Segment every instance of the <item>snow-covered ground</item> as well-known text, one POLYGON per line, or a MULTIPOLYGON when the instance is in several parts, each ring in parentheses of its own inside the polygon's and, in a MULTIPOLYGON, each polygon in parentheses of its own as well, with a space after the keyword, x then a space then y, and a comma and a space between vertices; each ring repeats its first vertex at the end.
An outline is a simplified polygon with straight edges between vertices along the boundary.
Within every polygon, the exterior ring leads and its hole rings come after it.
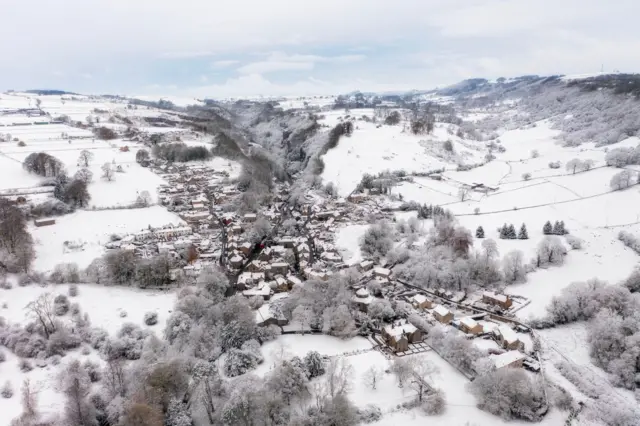
POLYGON ((363 260, 360 248, 360 241, 369 225, 349 225, 339 228, 336 232, 336 238, 335 243, 339 250, 343 258, 343 261, 348 265, 354 265, 363 260))
POLYGON ((104 244, 110 241, 110 234, 124 234, 137 232, 150 226, 157 227, 172 224, 176 225, 183 224, 182 220, 174 214, 159 206, 153 206, 148 208, 95 211, 78 211, 74 213, 56 218, 56 223, 50 226, 40 227, 30 226, 30 230, 35 242, 36 258, 34 264, 34 269, 40 271, 51 271, 56 264, 74 262, 81 268, 88 266, 91 261, 105 253, 104 244), (84 249, 80 251, 74 251, 64 252, 64 241, 79 242, 84 243, 84 249))

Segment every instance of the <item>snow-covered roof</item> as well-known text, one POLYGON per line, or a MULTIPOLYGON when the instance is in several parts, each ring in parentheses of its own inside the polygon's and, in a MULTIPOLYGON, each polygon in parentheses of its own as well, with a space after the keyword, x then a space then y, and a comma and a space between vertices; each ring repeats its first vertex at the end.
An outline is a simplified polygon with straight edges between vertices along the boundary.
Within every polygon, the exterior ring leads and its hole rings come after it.
POLYGON ((240 262, 244 259, 241 256, 237 255, 233 256, 230 260, 232 262, 240 262))
POLYGON ((519 341, 519 339, 516 333, 509 327, 505 325, 498 326, 498 330, 503 339, 504 340, 509 344, 515 343, 519 341))
POLYGON ((271 313, 270 306, 269 304, 265 304, 255 311, 255 320, 257 323, 261 323, 271 318, 275 318, 275 316, 271 313))
POLYGON ((421 304, 429 300, 425 295, 419 294, 417 294, 413 296, 412 295, 411 300, 419 304, 421 304))
POLYGON ((389 269, 380 267, 376 267, 374 270, 374 273, 378 275, 384 276, 388 276, 392 273, 391 272, 389 269))
POLYGON ((479 325, 473 318, 469 317, 465 317, 461 319, 460 318, 460 323, 464 325, 466 327, 470 329, 472 329, 478 326, 479 325))
POLYGON ((360 288, 360 289, 356 291, 356 296, 363 298, 368 297, 370 294, 368 290, 364 288, 360 288))
POLYGON ((495 355, 491 357, 497 369, 505 367, 512 364, 518 361, 523 360, 527 357, 520 352, 515 350, 513 350, 499 355, 495 355))
POLYGON ((243 291, 243 295, 248 297, 253 296, 268 296, 271 292, 271 288, 265 283, 261 283, 260 285, 250 289, 246 290, 243 291))
POLYGON ((484 296, 491 299, 505 303, 507 302, 508 298, 508 296, 500 294, 497 294, 493 292, 484 292, 483 295, 484 296))
POLYGON ((384 330, 386 334, 393 337, 397 339, 401 337, 403 333, 404 334, 409 334, 413 333, 418 330, 415 326, 409 323, 404 323, 406 324, 396 325, 392 324, 385 327, 384 330))
POLYGON ((451 313, 448 309, 441 305, 437 305, 434 309, 434 312, 443 317, 451 313))

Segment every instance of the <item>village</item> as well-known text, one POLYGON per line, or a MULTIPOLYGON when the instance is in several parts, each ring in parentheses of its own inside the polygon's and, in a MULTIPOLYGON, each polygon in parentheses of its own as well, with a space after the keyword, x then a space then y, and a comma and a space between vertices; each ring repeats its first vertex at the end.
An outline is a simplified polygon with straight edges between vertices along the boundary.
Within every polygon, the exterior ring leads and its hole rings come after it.
MULTIPOLYGON (((540 372, 540 363, 531 345, 531 329, 515 319, 514 311, 527 302, 511 296, 488 291, 469 294, 442 289, 428 290, 410 285, 393 276, 393 265, 377 263, 367 258, 352 265, 345 264, 335 243, 336 231, 341 226, 368 223, 366 218, 393 219, 380 190, 373 188, 355 192, 344 198, 329 197, 317 191, 309 192, 300 206, 292 207, 288 202, 290 186, 286 183, 275 184, 273 203, 254 212, 240 213, 225 210, 225 206, 239 199, 241 192, 227 173, 204 164, 173 164, 157 159, 151 159, 144 165, 167 182, 158 188, 158 200, 160 204, 180 217, 184 223, 140 230, 105 244, 107 249, 131 250, 140 258, 166 254, 180 266, 170 271, 175 284, 195 282, 202 271, 209 266, 221 267, 233 284, 233 290, 254 301, 256 323, 260 326, 277 325, 285 333, 322 333, 308 325, 290 323, 282 312, 282 305, 294 287, 312 284, 316 280, 326 281, 345 270, 358 275, 351 286, 353 308, 367 314, 370 303, 384 298, 392 303, 403 302, 409 304, 416 313, 431 325, 439 324, 450 327, 489 351, 496 368, 511 367, 525 368, 533 372, 540 372), (372 293, 371 288, 381 289, 372 293)), ((376 322, 366 336, 376 348, 388 357, 400 357, 433 350, 427 343, 423 332, 405 319, 398 318, 387 322, 376 322)), ((473 376, 472 370, 465 375, 473 376)))

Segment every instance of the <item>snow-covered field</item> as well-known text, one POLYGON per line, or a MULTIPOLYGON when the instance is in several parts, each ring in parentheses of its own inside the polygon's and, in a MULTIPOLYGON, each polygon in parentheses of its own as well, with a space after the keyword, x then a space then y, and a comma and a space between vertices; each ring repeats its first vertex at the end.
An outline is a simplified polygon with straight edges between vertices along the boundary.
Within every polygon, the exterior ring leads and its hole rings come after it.
POLYGON ((148 208, 98 211, 78 211, 72 214, 58 217, 54 225, 42 227, 29 226, 35 242, 36 257, 34 268, 40 271, 51 271, 56 264, 74 262, 81 268, 88 266, 91 261, 105 253, 104 244, 110 241, 110 234, 124 234, 137 232, 150 226, 157 227, 171 224, 178 225, 183 223, 179 217, 163 208, 158 206, 153 206, 148 208), (65 241, 84 243, 84 249, 80 251, 73 251, 65 252, 64 245, 65 241))

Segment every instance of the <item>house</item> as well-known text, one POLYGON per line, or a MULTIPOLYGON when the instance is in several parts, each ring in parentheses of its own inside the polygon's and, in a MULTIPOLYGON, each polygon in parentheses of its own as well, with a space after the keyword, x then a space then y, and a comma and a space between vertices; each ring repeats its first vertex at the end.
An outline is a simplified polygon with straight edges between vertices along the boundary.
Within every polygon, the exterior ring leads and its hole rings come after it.
POLYGON ((256 273, 264 272, 265 270, 265 265, 258 261, 254 260, 249 263, 245 269, 247 272, 256 273))
POLYGON ((289 264, 285 262, 278 262, 270 264, 272 274, 276 274, 285 275, 287 274, 289 268, 289 264))
POLYGON ((494 332, 497 338, 498 343, 505 349, 510 350, 515 350, 520 349, 521 343, 515 331, 506 325, 500 325, 494 332))
POLYGON ((182 226, 184 227, 174 227, 158 229, 153 232, 157 238, 166 240, 180 237, 192 234, 193 231, 191 227, 182 226))
POLYGON ((255 222, 257 219, 257 215, 253 213, 248 213, 243 216, 243 221, 246 222, 255 222))
POLYGON ((391 274, 391 270, 386 268, 378 267, 373 269, 374 276, 384 279, 389 279, 391 274))
POLYGON ((34 220, 34 224, 36 227, 40 227, 54 225, 56 222, 57 221, 53 218, 47 218, 43 219, 36 219, 34 220))
POLYGON ((359 203, 365 201, 367 198, 366 194, 360 193, 356 193, 349 195, 347 198, 347 200, 353 203, 359 203))
POLYGON ((433 314, 436 319, 440 322, 446 324, 450 323, 453 319, 454 316, 453 313, 443 306, 441 305, 436 305, 434 309, 433 310, 433 314))
POLYGON ((484 292, 482 297, 482 301, 488 304, 501 307, 503 309, 509 309, 512 305, 512 299, 507 295, 497 294, 493 292, 484 292))
POLYGON ((495 365, 496 369, 507 368, 521 368, 526 357, 524 354, 516 350, 512 350, 499 355, 494 355, 490 357, 495 365))
POLYGON ((265 279, 265 274, 262 272, 244 272, 238 276, 237 282, 238 286, 247 287, 253 286, 257 284, 265 279))
POLYGON ((248 256, 251 251, 252 247, 251 243, 247 242, 245 242, 239 246, 239 250, 246 256, 248 256))
POLYGON ((433 307, 433 303, 427 296, 420 294, 416 294, 409 299, 413 306, 417 309, 430 309, 433 307))
POLYGON ((161 254, 167 254, 170 252, 175 250, 175 247, 171 244, 163 243, 159 243, 158 246, 158 253, 161 254))
POLYGON ((255 316, 256 325, 260 326, 277 325, 282 326, 287 324, 288 322, 284 316, 280 313, 273 310, 269 304, 265 304, 256 311, 255 316))
POLYGON ((357 305, 358 309, 363 312, 367 312, 369 305, 374 299, 366 288, 360 288, 355 294, 352 298, 352 302, 357 305))
POLYGON ((302 281, 298 278, 296 276, 290 275, 286 277, 289 284, 290 288, 292 288, 296 286, 300 286, 302 285, 302 281))
POLYGON ((404 322, 400 322, 388 325, 382 329, 382 335, 388 345, 396 352, 402 352, 407 351, 410 343, 416 343, 422 341, 422 334, 416 327, 405 320, 404 322))
POLYGON ((475 335, 479 334, 483 332, 483 326, 476 321, 470 317, 465 317, 460 320, 460 330, 466 333, 475 335))
POLYGON ((372 261, 368 260, 364 261, 363 261, 358 265, 361 272, 362 271, 363 272, 371 270, 373 268, 374 264, 372 261))
POLYGON ((250 297, 259 296, 264 298, 264 300, 268 300, 270 298, 272 290, 270 286, 266 282, 261 282, 255 287, 245 290, 242 292, 245 297, 250 297))
POLYGON ((286 248, 293 248, 296 242, 294 238, 288 237, 283 237, 283 238, 279 240, 278 244, 283 246, 286 248))
POLYGON ((230 265, 234 268, 238 268, 242 267, 243 262, 243 258, 241 256, 237 255, 234 255, 229 261, 230 265))
POLYGON ((192 204, 192 208, 197 210, 204 209, 206 208, 205 204, 203 201, 197 200, 193 200, 191 204, 192 204))
POLYGON ((276 289, 280 292, 286 292, 290 290, 289 283, 284 277, 279 275, 274 278, 275 286, 276 284, 276 289))

